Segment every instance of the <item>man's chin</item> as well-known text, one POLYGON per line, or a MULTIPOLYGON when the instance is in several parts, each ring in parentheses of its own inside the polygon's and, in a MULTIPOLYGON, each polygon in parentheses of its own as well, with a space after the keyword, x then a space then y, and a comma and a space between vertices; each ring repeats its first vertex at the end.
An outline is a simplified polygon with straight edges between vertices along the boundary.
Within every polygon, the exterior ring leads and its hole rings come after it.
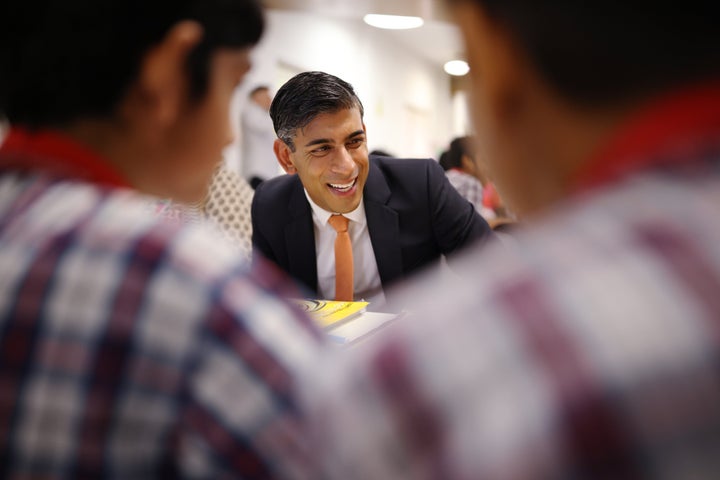
POLYGON ((351 212, 356 209, 359 205, 360 199, 354 199, 350 200, 348 201, 343 201, 341 202, 335 201, 330 204, 332 208, 329 210, 335 213, 340 213, 342 214, 351 212))

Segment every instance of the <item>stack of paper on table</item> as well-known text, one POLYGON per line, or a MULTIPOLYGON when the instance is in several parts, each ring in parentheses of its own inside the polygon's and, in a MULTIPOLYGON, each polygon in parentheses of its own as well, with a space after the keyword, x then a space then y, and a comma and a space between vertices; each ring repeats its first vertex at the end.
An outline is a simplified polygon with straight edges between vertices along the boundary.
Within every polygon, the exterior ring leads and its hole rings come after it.
POLYGON ((326 300, 293 299, 293 301, 311 316, 327 333, 334 342, 344 344, 351 343, 371 333, 397 317, 397 314, 373 312, 365 311, 369 302, 360 301, 356 302, 349 302, 326 300))
POLYGON ((365 311, 369 302, 360 301, 356 302, 337 301, 329 300, 297 299, 292 299, 296 304, 318 323, 321 328, 326 329, 335 325, 346 321, 365 311))
POLYGON ((326 330, 331 339, 335 342, 342 344, 349 344, 361 339, 399 317, 398 314, 391 313, 369 312, 366 311, 358 315, 351 320, 326 330))

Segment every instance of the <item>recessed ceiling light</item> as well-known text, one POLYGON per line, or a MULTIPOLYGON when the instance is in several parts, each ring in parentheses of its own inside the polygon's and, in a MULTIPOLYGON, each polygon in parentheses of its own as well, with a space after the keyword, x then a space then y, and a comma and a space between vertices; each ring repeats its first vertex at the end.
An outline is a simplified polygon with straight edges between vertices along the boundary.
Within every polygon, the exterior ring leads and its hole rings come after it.
POLYGON ((384 15, 376 14, 368 14, 364 16, 364 20, 367 24, 377 28, 390 29, 409 29, 421 27, 424 23, 423 19, 419 17, 411 16, 384 15))
POLYGON ((456 76, 463 76, 467 74, 470 70, 469 66, 466 61, 460 60, 453 60, 445 63, 444 68, 445 72, 451 75, 456 76))

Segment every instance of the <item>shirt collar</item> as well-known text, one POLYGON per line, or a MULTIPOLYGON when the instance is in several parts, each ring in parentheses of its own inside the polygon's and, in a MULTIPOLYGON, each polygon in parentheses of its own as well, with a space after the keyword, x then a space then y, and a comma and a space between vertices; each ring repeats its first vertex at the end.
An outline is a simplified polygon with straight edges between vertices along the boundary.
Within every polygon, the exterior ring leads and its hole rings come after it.
MULTIPOLYGON (((320 225, 326 226, 330 217, 331 216, 337 214, 326 210, 317 205, 312 199, 306 189, 304 189, 305 196, 310 204, 314 217, 318 220, 320 225)), ((350 212, 341 214, 350 220, 359 224, 364 225, 366 222, 366 217, 364 207, 364 202, 361 200, 357 208, 350 212)))
POLYGON ((56 176, 83 180, 98 184, 115 187, 129 187, 128 181, 105 159, 85 146, 55 131, 47 130, 30 131, 19 127, 12 127, 0 149, 0 170, 15 170, 47 173, 56 176))
POLYGON ((707 153, 720 153, 720 82, 715 82, 681 90, 660 98, 641 111, 620 128, 611 141, 603 146, 576 175, 574 185, 577 190, 583 190, 608 183, 640 170, 655 167, 688 164, 707 158, 707 153))

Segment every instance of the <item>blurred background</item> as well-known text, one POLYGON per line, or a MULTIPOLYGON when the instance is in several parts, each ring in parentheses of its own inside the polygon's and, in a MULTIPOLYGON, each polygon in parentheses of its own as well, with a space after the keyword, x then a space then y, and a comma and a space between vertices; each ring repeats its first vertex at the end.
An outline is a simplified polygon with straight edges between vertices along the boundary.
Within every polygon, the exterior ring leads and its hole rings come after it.
MULTIPOLYGON (((464 59, 459 33, 450 20, 441 0, 268 0, 263 3, 267 9, 268 28, 263 39, 254 52, 252 70, 236 94, 233 104, 233 120, 239 123, 240 112, 251 90, 260 83, 269 86, 272 94, 289 78, 302 71, 319 70, 339 76, 354 86, 365 107, 365 121, 368 131, 368 148, 383 150, 400 157, 438 157, 451 138, 469 133, 469 124, 465 101, 464 77, 450 75, 444 69, 446 62, 464 59), (367 14, 409 16, 422 18, 422 25, 416 28, 395 30, 374 27, 363 21, 367 14)), ((232 168, 240 168, 242 160, 242 131, 237 125, 236 141, 225 150, 225 161, 232 168)))

